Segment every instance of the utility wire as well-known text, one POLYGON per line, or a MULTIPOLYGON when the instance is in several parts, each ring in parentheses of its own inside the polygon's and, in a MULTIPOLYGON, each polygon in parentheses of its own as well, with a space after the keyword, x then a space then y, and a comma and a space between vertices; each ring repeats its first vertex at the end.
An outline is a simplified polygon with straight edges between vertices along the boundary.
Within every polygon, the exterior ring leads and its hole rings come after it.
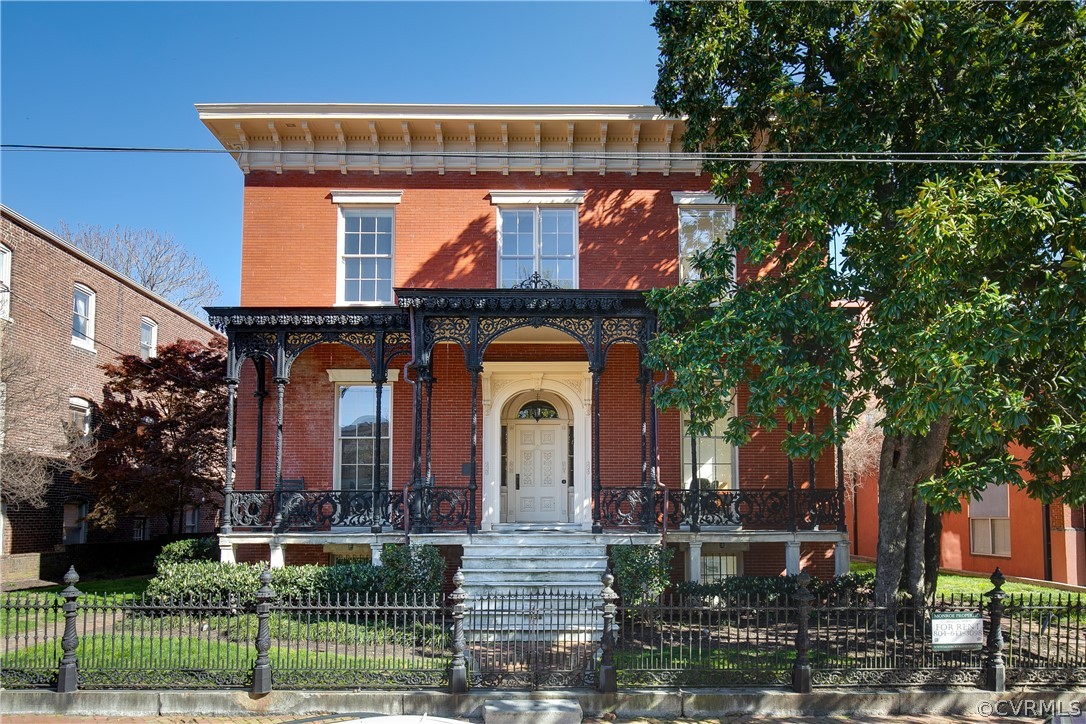
POLYGON ((366 157, 377 158, 466 158, 567 161, 572 159, 591 160, 669 161, 675 160, 722 161, 746 161, 766 163, 857 163, 966 165, 1086 165, 1086 150, 1040 151, 802 151, 668 152, 633 153, 629 152, 477 151, 352 151, 305 149, 272 149, 268 148, 216 149, 181 147, 149 147, 19 144, 0 144, 0 150, 14 152, 125 153, 197 154, 212 155, 272 154, 276 156, 366 157))

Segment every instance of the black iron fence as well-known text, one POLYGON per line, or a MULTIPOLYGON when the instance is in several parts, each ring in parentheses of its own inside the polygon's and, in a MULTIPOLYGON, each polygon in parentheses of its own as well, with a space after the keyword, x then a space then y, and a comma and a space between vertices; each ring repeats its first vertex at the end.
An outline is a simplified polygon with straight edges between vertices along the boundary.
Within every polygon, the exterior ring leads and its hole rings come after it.
POLYGON ((0 656, 0 685, 4 688, 54 688, 59 692, 99 688, 247 688, 256 694, 278 689, 445 689, 461 693, 470 687, 545 688, 593 687, 606 692, 621 687, 764 686, 807 692, 813 687, 892 686, 975 686, 1001 692, 1008 684, 1079 685, 1086 683, 1085 603, 1079 594, 1007 595, 998 569, 987 594, 941 597, 915 605, 896 600, 882 604, 856 594, 815 597, 802 573, 795 594, 782 596, 668 597, 643 605, 619 604, 608 573, 598 594, 569 591, 499 592, 468 596, 461 572, 455 576, 456 590, 446 601, 439 596, 316 595, 302 600, 280 599, 270 587, 270 572, 265 572, 255 604, 226 599, 82 595, 73 569, 62 594, 9 594, 0 600, 3 646, 0 656), (932 632, 947 621, 969 631, 969 637, 948 643, 932 632))

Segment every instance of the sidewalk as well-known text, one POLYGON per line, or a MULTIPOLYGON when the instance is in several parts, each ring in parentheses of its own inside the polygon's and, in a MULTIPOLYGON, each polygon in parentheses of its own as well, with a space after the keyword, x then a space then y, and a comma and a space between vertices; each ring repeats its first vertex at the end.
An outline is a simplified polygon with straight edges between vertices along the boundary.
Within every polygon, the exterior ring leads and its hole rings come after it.
MULTIPOLYGON (((222 717, 189 716, 183 717, 113 717, 99 716, 91 717, 40 715, 10 715, 0 717, 1 724, 333 724, 359 721, 359 717, 355 715, 338 715, 294 717, 290 716, 222 717)), ((888 716, 782 717, 741 715, 719 719, 628 719, 624 718, 608 719, 586 717, 583 724, 766 724, 770 722, 804 724, 842 724, 846 722, 857 722, 863 724, 924 724, 938 722, 996 722, 1009 720, 994 718, 951 716, 888 716)))

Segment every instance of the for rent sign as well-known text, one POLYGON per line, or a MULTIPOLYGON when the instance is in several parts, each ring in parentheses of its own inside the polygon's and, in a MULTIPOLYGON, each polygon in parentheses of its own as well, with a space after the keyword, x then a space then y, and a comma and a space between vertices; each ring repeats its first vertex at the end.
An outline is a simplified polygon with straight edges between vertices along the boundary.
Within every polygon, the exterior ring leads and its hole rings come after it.
POLYGON ((984 639, 983 632, 983 619, 980 613, 976 612, 960 611, 956 612, 932 612, 932 649, 936 651, 959 650, 978 650, 982 648, 984 639))

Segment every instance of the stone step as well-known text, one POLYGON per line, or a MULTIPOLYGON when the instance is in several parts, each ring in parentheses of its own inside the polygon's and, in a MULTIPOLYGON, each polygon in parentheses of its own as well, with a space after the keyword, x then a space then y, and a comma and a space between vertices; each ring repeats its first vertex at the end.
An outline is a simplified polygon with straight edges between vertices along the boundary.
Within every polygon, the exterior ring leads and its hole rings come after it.
POLYGON ((583 712, 578 702, 569 700, 519 700, 501 700, 489 701, 484 704, 483 711, 485 724, 523 724, 527 722, 534 724, 580 724, 583 719, 583 712))
POLYGON ((587 570, 601 572, 607 568, 606 558, 591 556, 571 556, 559 558, 523 558, 512 555, 503 555, 485 558, 463 558, 462 565, 465 575, 470 571, 496 570, 535 570, 576 571, 587 570))

